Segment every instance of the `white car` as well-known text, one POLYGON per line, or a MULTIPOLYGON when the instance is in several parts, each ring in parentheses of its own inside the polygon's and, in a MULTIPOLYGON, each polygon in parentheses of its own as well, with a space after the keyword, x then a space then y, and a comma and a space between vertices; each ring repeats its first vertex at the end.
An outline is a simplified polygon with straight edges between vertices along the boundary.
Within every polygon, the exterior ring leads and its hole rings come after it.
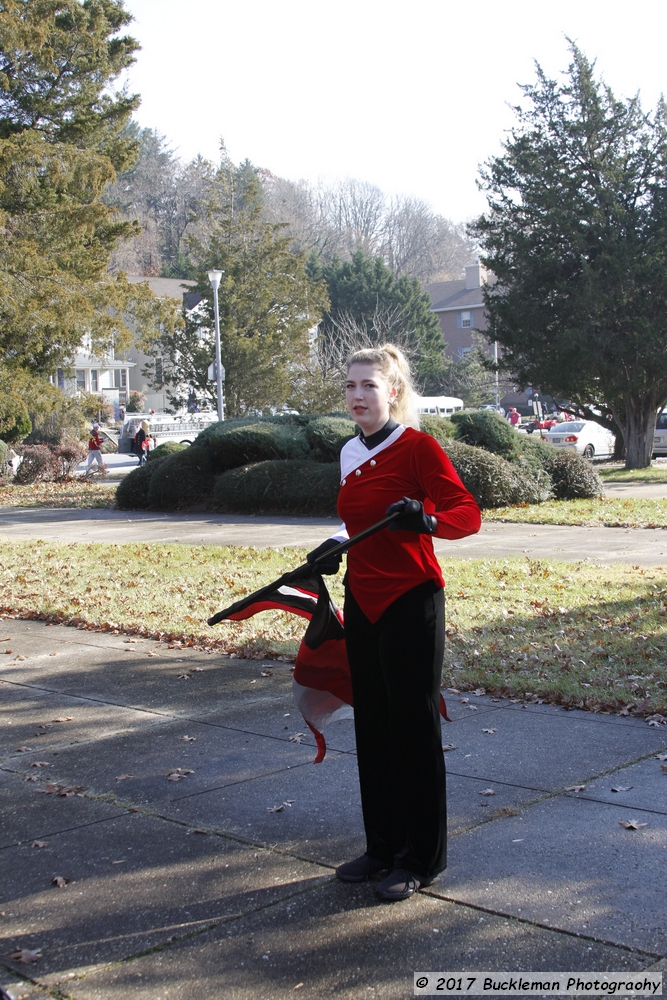
POLYGON ((613 456, 615 443, 615 435, 610 431, 594 421, 587 420, 560 423, 541 433, 543 439, 557 447, 569 449, 589 459, 613 456))
POLYGON ((653 451, 653 456, 667 455, 667 410, 663 410, 658 416, 656 426, 654 438, 653 451))

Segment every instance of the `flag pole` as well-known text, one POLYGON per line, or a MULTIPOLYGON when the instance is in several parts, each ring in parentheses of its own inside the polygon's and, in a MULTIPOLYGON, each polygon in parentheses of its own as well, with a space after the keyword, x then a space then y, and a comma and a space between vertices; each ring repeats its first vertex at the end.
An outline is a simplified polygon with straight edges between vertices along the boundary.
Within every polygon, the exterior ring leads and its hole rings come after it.
MULTIPOLYGON (((251 596, 257 600, 280 587, 304 577, 308 573, 316 572, 318 564, 346 551, 350 547, 364 540, 387 526, 405 514, 406 510, 400 510, 384 518, 348 539, 329 549, 312 562, 308 562, 284 574, 277 580, 258 590, 251 596)), ((213 626, 225 619, 234 612, 234 604, 231 607, 217 613, 207 620, 207 625, 213 626)), ((247 602, 250 598, 244 598, 243 603, 247 602)))

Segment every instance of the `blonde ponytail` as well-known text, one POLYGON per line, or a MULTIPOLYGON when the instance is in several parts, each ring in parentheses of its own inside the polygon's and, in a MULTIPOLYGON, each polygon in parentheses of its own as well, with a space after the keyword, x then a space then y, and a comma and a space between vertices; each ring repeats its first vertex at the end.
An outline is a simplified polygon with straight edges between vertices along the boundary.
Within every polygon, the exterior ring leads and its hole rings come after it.
POLYGON ((401 349, 393 344, 385 344, 375 348, 367 348, 356 351, 348 358, 347 367, 357 363, 368 364, 377 369, 390 386, 396 389, 396 395, 390 406, 390 416, 399 423, 419 429, 419 423, 417 401, 408 361, 401 349))

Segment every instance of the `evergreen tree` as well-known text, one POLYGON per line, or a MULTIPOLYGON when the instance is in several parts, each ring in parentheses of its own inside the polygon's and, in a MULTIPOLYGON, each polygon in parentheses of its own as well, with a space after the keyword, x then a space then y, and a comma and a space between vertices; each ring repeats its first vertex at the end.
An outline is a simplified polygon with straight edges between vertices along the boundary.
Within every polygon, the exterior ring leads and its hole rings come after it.
POLYGON ((359 248, 347 262, 336 258, 331 263, 323 264, 314 256, 309 259, 309 269, 312 276, 326 280, 330 305, 320 324, 320 335, 324 341, 335 346, 337 341, 344 340, 346 349, 395 340, 410 356, 418 384, 427 391, 438 389, 442 380, 443 366, 443 343, 438 319, 431 309, 430 299, 418 280, 405 276, 397 278, 381 257, 369 257, 359 248), (358 330, 358 344, 350 343, 350 329, 358 330))
POLYGON ((44 377, 68 362, 87 333, 96 349, 105 350, 113 343, 120 350, 133 334, 126 320, 130 317, 144 329, 169 316, 144 286, 129 286, 122 276, 114 280, 107 274, 110 255, 119 240, 138 231, 131 223, 118 221, 113 210, 100 200, 105 187, 115 179, 115 171, 128 168, 136 155, 136 141, 123 130, 139 98, 125 94, 109 95, 109 86, 133 60, 138 44, 131 38, 117 34, 132 19, 120 0, 5 0, 0 11, 0 221, 5 237, 0 246, 0 361, 44 377))
POLYGON ((154 385, 164 386, 174 407, 186 403, 191 386, 199 398, 216 402, 216 383, 208 379, 208 367, 215 358, 212 290, 205 271, 212 268, 223 271, 219 294, 222 363, 226 370, 225 392, 227 417, 232 417, 287 405, 298 406, 312 381, 309 330, 317 324, 326 305, 325 283, 308 279, 305 254, 293 253, 284 226, 261 222, 261 190, 254 171, 247 163, 234 170, 226 159, 215 178, 214 197, 206 214, 208 231, 204 237, 189 239, 189 251, 198 264, 198 288, 203 300, 180 329, 165 332, 147 348, 150 355, 162 359, 160 380, 153 360, 145 370, 154 385))
POLYGON ((656 415, 667 402, 667 152, 667 109, 661 100, 653 117, 644 113, 637 98, 621 102, 594 74, 594 67, 573 44, 570 71, 563 84, 547 78, 538 66, 537 83, 523 88, 526 102, 515 110, 517 121, 502 155, 491 160, 482 176, 490 208, 473 228, 483 247, 483 261, 499 279, 484 290, 489 322, 487 337, 503 345, 501 366, 518 384, 539 386, 544 392, 577 405, 588 417, 606 423, 612 417, 626 445, 626 466, 636 469, 650 464, 656 415))

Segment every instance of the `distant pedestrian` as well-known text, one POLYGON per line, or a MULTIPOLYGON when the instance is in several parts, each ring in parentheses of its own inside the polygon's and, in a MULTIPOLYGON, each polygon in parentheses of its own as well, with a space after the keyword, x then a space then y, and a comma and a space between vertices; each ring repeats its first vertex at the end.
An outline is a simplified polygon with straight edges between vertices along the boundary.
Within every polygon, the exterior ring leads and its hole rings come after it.
POLYGON ((99 433, 99 423, 94 423, 89 437, 88 446, 88 459, 86 473, 90 471, 94 462, 98 463, 101 473, 106 475, 106 471, 102 457, 101 451, 101 447, 103 443, 103 439, 99 433))
POLYGON ((510 407, 509 413, 507 418, 510 423, 512 427, 516 427, 521 421, 521 417, 516 408, 514 407, 510 407))
POLYGON ((147 457, 147 442, 149 438, 149 424, 143 420, 134 438, 135 448, 139 461, 139 465, 142 466, 145 464, 147 457))

